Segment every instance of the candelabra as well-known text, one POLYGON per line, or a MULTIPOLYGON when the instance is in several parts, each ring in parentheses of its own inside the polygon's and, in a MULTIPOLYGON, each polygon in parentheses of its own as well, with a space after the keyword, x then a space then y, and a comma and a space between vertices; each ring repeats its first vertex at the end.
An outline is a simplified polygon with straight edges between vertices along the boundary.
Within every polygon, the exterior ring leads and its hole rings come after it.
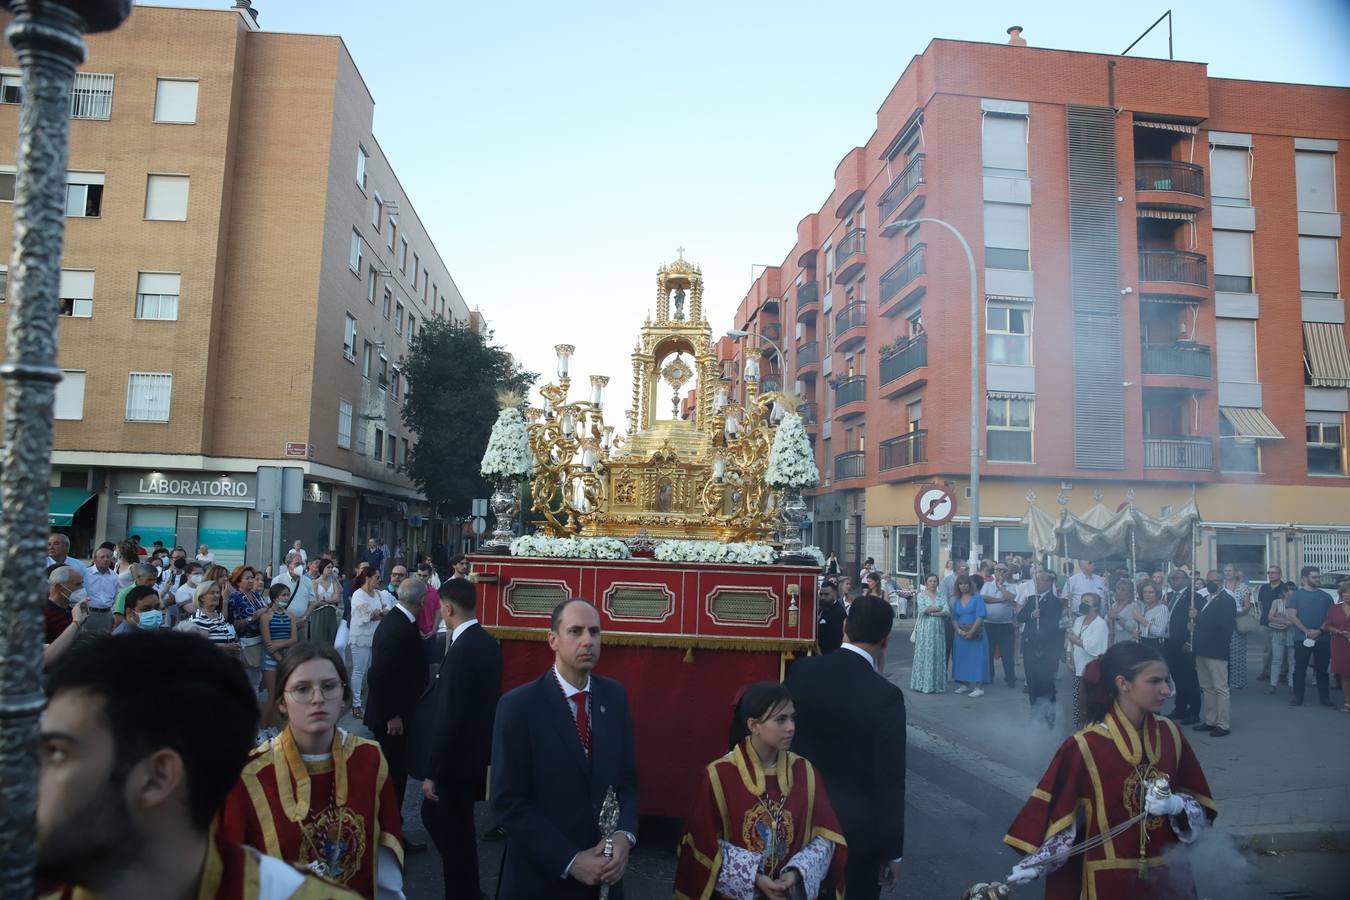
POLYGON ((719 385, 713 404, 712 442, 713 446, 712 471, 702 496, 704 510, 707 515, 724 519, 733 540, 762 539, 767 536, 766 522, 776 516, 777 495, 765 482, 775 422, 782 417, 784 407, 779 392, 760 394, 757 366, 748 365, 746 375, 746 400, 744 404, 729 402, 727 385, 719 385))
POLYGON ((591 392, 588 400, 568 401, 571 382, 571 358, 576 348, 560 343, 556 348, 558 381, 541 389, 545 404, 529 425, 530 445, 536 461, 536 475, 532 486, 534 510, 544 517, 547 529, 555 535, 578 534, 589 517, 605 505, 606 492, 605 479, 606 463, 615 444, 614 428, 605 424, 603 414, 608 376, 590 376, 591 392))

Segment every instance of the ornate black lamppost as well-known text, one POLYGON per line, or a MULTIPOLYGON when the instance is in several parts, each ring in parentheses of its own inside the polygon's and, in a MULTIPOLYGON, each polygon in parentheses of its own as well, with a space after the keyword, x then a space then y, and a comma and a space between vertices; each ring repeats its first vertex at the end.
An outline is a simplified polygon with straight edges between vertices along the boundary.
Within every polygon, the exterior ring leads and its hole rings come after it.
POLYGON ((55 385, 62 376, 55 363, 68 153, 70 99, 76 66, 86 58, 81 33, 115 29, 130 13, 133 0, 0 0, 16 16, 5 32, 22 68, 22 95, 17 152, 17 179, 13 209, 13 246, 9 269, 11 298, 6 341, 6 358, 0 373, 6 383, 4 448, 0 451, 0 897, 31 896, 35 851, 38 768, 38 716, 44 704, 41 658, 43 642, 42 594, 55 385))

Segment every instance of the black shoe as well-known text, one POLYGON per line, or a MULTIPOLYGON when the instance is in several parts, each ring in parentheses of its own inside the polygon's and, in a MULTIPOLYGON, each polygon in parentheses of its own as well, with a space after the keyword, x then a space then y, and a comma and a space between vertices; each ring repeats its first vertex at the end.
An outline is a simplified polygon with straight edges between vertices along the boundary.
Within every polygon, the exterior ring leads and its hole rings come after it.
POLYGON ((1209 730, 1209 735, 1212 737, 1222 737, 1231 734, 1230 730, 1220 727, 1215 727, 1209 730))
POLYGON ((1198 716, 1191 715, 1183 719, 1179 720, 1179 724, 1184 725, 1195 725, 1201 722, 1198 716))
POLYGON ((1194 725, 1193 730, 1199 732, 1206 732, 1214 730, 1216 726, 1201 723, 1203 724, 1194 725))
POLYGON ((1289 703, 1290 706, 1302 706, 1304 701, 1300 699, 1295 698, 1290 700, 1289 703))

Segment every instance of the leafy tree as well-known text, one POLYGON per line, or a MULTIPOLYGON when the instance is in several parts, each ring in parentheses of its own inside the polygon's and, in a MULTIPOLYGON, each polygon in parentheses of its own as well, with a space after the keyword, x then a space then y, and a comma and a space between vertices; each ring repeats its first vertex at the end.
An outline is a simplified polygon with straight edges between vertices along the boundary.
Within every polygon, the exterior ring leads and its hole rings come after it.
POLYGON ((473 498, 489 496, 491 488, 478 471, 498 411, 498 393, 508 390, 524 394, 537 378, 537 374, 523 370, 501 346, 491 343, 492 333, 482 334, 467 326, 430 318, 417 333, 402 364, 407 388, 402 414, 404 424, 418 436, 405 468, 409 476, 442 516, 468 516, 473 498))

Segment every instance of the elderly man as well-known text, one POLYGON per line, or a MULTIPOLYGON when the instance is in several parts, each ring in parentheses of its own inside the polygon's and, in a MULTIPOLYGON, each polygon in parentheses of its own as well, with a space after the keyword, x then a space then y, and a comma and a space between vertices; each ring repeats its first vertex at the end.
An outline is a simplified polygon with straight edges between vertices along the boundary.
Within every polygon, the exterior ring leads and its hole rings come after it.
POLYGON ((109 634, 113 626, 113 615, 112 610, 118 591, 118 576, 113 567, 113 550, 105 546, 101 546, 94 553, 93 564, 85 570, 84 587, 88 593, 89 607, 89 615, 83 627, 84 632, 90 634, 109 634))
POLYGON ((1079 571, 1068 578, 1067 592, 1071 610, 1077 610, 1083 593, 1095 593, 1100 599, 1109 597, 1105 580, 1099 575, 1095 574, 1095 564, 1092 560, 1084 559, 1079 561, 1079 571))
POLYGON ((157 587, 159 576, 159 570, 151 563, 141 563, 134 566, 133 582, 119 591, 115 599, 113 610, 114 626, 120 625, 124 622, 127 599, 130 591, 139 586, 157 587))
POLYGON ((54 532, 47 538, 47 548, 48 556, 46 562, 47 567, 55 565, 66 566, 76 562, 68 559, 70 544, 69 537, 62 533, 54 532))
POLYGON ((381 619, 372 640, 371 661, 367 676, 369 691, 364 718, 365 723, 381 747, 397 797, 402 805, 408 774, 408 750, 414 712, 430 678, 416 622, 425 602, 427 590, 425 583, 415 578, 405 578, 399 588, 395 608, 381 619))
POLYGON ((1034 590, 1018 608, 1017 621, 1023 624, 1023 663, 1032 713, 1053 727, 1055 719, 1056 705, 1055 677, 1060 659, 1064 654, 1064 631, 1059 627, 1064 603, 1054 592, 1054 576, 1050 571, 1040 570, 1034 578, 1034 590))
POLYGON ((44 606, 45 641, 50 644, 69 626, 72 620, 72 608, 85 599, 84 578, 82 569, 72 566, 60 566, 52 571, 48 578, 48 593, 44 606))
POLYGON ((1176 687, 1174 707, 1168 717, 1185 725, 1200 724, 1201 698, 1196 662, 1191 641, 1191 612, 1195 599, 1188 574, 1184 569, 1174 568, 1168 575, 1169 590, 1163 596, 1169 612, 1168 635, 1163 644, 1164 656, 1176 687))

